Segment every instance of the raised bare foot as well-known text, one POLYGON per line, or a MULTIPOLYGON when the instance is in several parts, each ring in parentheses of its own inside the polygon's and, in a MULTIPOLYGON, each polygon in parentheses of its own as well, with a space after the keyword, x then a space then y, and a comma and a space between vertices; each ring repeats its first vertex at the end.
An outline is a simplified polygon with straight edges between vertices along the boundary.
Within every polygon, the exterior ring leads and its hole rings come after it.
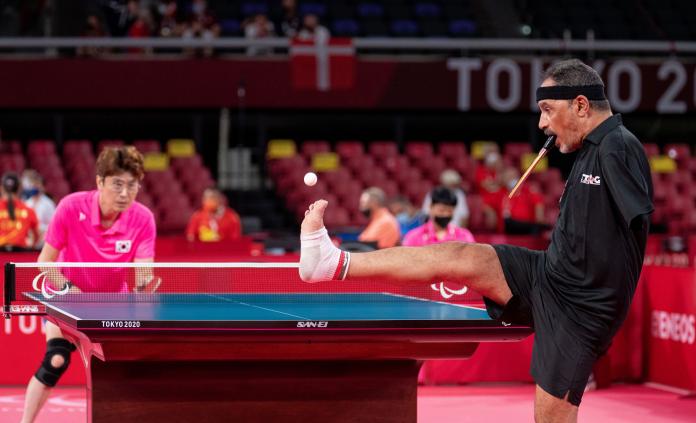
POLYGON ((323 223, 323 216, 329 203, 325 200, 319 200, 309 206, 309 208, 305 213, 305 217, 301 225, 301 251, 299 269, 300 278, 306 282, 315 282, 339 279, 343 279, 347 273, 350 257, 349 253, 340 250, 333 244, 323 223))

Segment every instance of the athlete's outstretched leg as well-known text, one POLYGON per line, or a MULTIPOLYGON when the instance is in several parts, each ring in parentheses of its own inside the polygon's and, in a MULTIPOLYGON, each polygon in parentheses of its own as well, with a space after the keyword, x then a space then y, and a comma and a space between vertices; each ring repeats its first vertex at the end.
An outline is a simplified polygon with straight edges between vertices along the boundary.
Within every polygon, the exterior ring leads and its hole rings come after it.
POLYGON ((503 305, 507 303, 512 295, 504 276, 500 262, 494 249, 490 245, 453 242, 422 247, 398 247, 366 253, 345 253, 333 245, 323 224, 323 215, 328 205, 326 201, 320 200, 310 205, 301 226, 301 244, 300 275, 303 280, 310 282, 337 279, 382 278, 395 282, 428 284, 437 281, 450 281, 462 283, 499 304, 503 305))

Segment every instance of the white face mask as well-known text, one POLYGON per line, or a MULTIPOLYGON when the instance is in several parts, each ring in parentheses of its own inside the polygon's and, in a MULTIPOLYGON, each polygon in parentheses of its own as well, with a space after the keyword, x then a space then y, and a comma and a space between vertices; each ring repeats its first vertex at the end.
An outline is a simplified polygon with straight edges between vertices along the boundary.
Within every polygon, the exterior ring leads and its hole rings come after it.
POLYGON ((22 178, 21 183, 22 189, 25 190, 30 190, 34 188, 36 188, 30 179, 25 177, 26 178, 22 178))
POLYGON ((499 155, 496 153, 490 153, 485 156, 485 164, 490 167, 491 166, 496 163, 499 159, 499 155))

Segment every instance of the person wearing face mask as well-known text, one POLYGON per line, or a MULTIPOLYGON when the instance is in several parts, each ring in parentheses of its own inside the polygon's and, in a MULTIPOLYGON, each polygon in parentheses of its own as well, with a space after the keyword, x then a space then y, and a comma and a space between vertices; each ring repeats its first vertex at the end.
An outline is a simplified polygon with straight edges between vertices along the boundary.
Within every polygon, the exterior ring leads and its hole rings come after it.
POLYGON ((186 229, 186 236, 188 241, 215 242, 220 241, 237 240, 241 237, 241 222, 237 213, 225 205, 224 196, 219 190, 213 188, 209 188, 204 191, 202 201, 202 208, 193 214, 186 229))
MULTIPOLYGON (((467 203, 465 194, 462 188, 462 181, 461 177, 457 171, 452 169, 445 169, 440 176, 440 182, 442 186, 448 188, 453 192, 457 199, 452 218, 452 223, 457 226, 462 227, 467 227, 469 215, 470 214, 467 203)), ((430 192, 425 197, 423 202, 422 211, 426 216, 430 213, 431 205, 430 192)))
MULTIPOLYGON (((544 222, 544 204, 542 196, 537 192, 531 188, 529 184, 524 184, 518 189, 518 193, 511 199, 506 196, 502 197, 501 212, 499 224, 499 229, 504 231, 506 234, 527 235, 537 235, 551 227, 544 222)), ((503 170, 501 177, 502 182, 508 190, 512 189, 520 178, 520 173, 515 167, 508 167, 503 170)))
POLYGON ((473 236, 469 230, 457 226, 453 221, 454 212, 457 205, 457 197, 453 191, 446 187, 441 186, 432 190, 430 194, 431 202, 429 210, 429 220, 422 225, 408 232, 405 236, 402 242, 402 246, 422 246, 451 241, 458 241, 471 243, 475 241, 473 236))
POLYGON ((39 230, 38 239, 33 241, 37 247, 43 246, 43 237, 54 214, 55 214, 56 206, 55 202, 45 194, 44 189, 43 179, 38 172, 32 169, 27 169, 22 173, 21 184, 22 189, 21 193, 22 199, 27 206, 34 210, 39 222, 39 230))
POLYGON ((376 242, 378 248, 386 248, 396 246, 400 239, 400 230, 398 222, 386 206, 386 197, 384 191, 376 187, 371 187, 362 192, 359 202, 359 209, 369 220, 368 225, 359 236, 358 240, 362 242, 376 242))
POLYGON ((389 210, 396 218, 399 224, 402 238, 411 230, 422 225, 427 217, 427 213, 423 213, 412 204, 406 196, 397 196, 390 201, 389 206, 389 210))

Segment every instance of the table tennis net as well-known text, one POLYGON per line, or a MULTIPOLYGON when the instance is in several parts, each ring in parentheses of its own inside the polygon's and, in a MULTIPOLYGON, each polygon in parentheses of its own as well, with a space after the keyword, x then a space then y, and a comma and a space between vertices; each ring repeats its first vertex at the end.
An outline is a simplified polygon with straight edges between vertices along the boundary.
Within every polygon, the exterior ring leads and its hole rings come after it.
MULTIPOLYGON (((299 277, 297 263, 6 263, 4 291, 5 313, 31 313, 38 305, 57 302, 201 302, 200 297, 192 294, 272 294, 381 293, 394 294, 389 296, 374 296, 375 301, 388 301, 404 296, 457 303, 480 304, 482 299, 479 295, 468 289, 460 282, 436 281, 429 283, 408 283, 391 281, 386 279, 369 279, 305 283, 299 277)), ((310 302, 315 301, 332 302, 351 301, 349 296, 304 295, 300 296, 278 296, 274 301, 310 302)), ((215 295, 206 295, 204 301, 217 302, 215 295)))

